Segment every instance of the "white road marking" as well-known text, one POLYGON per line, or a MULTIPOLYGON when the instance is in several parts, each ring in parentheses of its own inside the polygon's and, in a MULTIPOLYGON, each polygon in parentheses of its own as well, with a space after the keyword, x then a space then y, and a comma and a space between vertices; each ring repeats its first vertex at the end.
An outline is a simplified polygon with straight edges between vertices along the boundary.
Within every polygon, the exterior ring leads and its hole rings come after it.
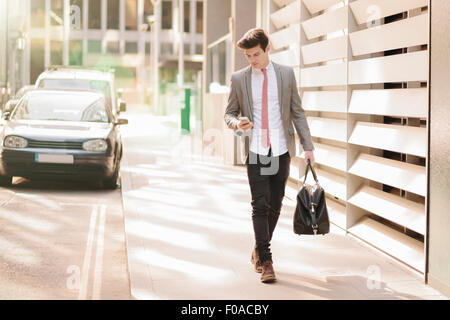
POLYGON ((99 300, 101 295, 101 290, 103 270, 103 262, 104 242, 105 222, 105 218, 106 206, 101 204, 100 211, 100 219, 98 229, 97 242, 96 257, 94 275, 93 294, 92 299, 99 300))
POLYGON ((89 274, 90 264, 92 254, 93 242, 95 234, 97 218, 98 214, 98 206, 94 206, 91 213, 90 226, 88 235, 86 248, 81 277, 82 278, 81 282, 82 282, 78 298, 80 300, 87 300, 87 290, 89 278, 89 274))

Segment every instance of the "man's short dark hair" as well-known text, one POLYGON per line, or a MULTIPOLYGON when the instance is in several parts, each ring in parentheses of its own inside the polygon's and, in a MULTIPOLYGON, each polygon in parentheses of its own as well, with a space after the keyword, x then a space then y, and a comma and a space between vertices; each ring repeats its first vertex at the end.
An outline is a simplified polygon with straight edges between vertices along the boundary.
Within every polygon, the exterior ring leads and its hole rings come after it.
POLYGON ((250 49, 258 46, 259 45, 265 52, 269 41, 269 39, 266 33, 263 29, 257 28, 253 28, 255 29, 251 29, 245 33, 243 37, 237 42, 237 47, 241 49, 250 49))

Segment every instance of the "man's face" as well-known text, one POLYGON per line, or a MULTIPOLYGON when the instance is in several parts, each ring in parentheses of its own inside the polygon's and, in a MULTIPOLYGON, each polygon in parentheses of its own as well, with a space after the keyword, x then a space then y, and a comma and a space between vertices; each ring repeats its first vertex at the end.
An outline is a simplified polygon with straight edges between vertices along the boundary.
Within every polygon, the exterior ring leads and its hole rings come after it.
POLYGON ((249 49, 244 49, 244 53, 247 60, 251 65, 253 67, 259 69, 261 69, 267 66, 269 62, 269 51, 270 47, 268 44, 265 52, 260 45, 257 46, 249 49))

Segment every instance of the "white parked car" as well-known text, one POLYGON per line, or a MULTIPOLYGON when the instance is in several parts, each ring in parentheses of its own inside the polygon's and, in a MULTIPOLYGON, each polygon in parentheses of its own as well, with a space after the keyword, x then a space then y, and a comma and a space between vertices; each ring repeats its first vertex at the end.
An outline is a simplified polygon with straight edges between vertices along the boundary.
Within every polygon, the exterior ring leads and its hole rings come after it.
POLYGON ((103 92, 107 102, 111 107, 112 113, 117 116, 122 112, 126 111, 126 103, 120 100, 115 89, 115 79, 114 72, 90 69, 82 67, 64 66, 52 66, 38 76, 35 86, 36 88, 57 89, 68 89, 93 90, 103 92))

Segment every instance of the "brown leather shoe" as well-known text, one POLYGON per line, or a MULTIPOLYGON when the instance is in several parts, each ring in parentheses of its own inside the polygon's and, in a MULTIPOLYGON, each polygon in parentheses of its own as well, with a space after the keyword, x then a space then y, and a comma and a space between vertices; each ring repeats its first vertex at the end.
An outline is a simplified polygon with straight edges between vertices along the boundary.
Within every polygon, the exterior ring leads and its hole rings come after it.
POLYGON ((260 261, 259 256, 255 248, 252 253, 251 260, 251 261, 254 266, 255 270, 257 273, 261 273, 262 271, 262 266, 260 261))
POLYGON ((275 272, 274 271, 272 262, 268 261, 267 261, 262 264, 262 269, 261 282, 265 283, 269 283, 277 281, 276 280, 275 272))

